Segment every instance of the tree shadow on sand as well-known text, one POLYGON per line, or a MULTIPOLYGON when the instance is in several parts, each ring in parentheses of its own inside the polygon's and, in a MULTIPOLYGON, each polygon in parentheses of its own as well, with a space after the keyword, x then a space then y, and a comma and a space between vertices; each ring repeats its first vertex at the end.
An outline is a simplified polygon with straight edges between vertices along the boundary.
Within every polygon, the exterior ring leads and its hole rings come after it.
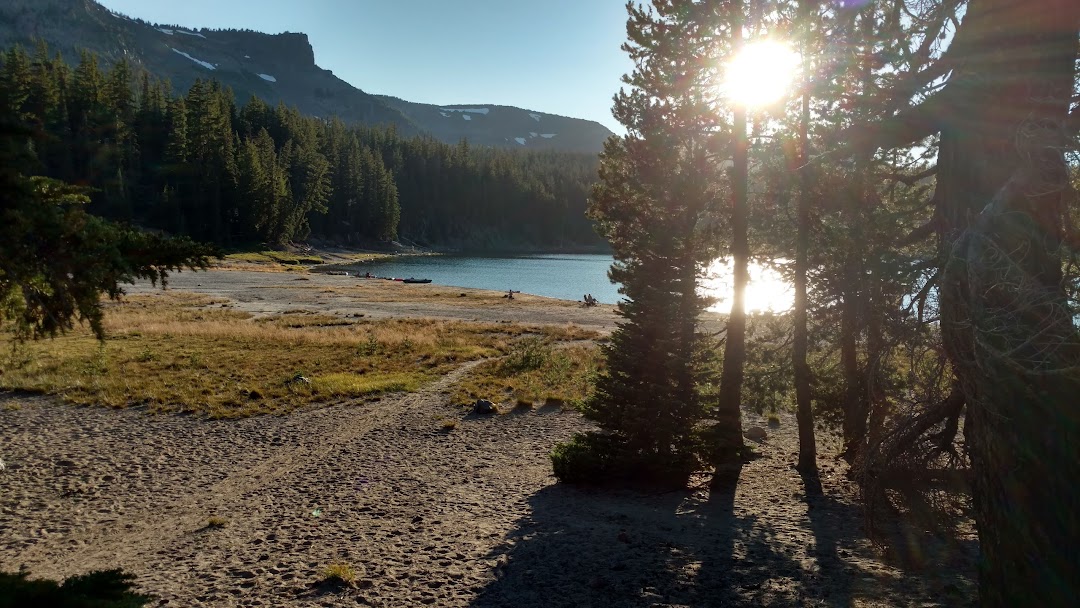
MULTIPOLYGON (((824 496, 819 486, 796 497, 788 494, 788 504, 772 504, 768 498, 759 499, 736 493, 738 473, 707 488, 703 484, 694 489, 653 495, 623 491, 579 489, 561 484, 548 486, 530 498, 531 512, 488 558, 502 564, 492 581, 471 604, 474 608, 561 607, 803 606, 852 606, 857 598, 879 598, 886 605, 916 603, 927 599, 906 575, 877 563, 861 537, 861 515, 855 506, 824 496), (760 508, 762 502, 777 510, 760 508)), ((787 469, 794 489, 801 490, 797 475, 787 469)))

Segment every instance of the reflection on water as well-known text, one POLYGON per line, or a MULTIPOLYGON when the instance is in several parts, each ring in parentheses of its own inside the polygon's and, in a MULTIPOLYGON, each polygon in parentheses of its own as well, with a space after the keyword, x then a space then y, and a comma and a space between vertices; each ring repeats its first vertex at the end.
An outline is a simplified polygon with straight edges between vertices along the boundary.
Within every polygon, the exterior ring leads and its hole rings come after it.
MULTIPOLYGON (((552 254, 519 256, 403 256, 384 261, 364 264, 354 267, 358 274, 370 272, 379 276, 429 278, 434 284, 505 291, 510 289, 536 295, 580 301, 587 292, 605 304, 615 304, 622 298, 617 286, 609 282, 607 272, 613 261, 611 256, 587 254, 552 254)), ((747 309, 752 312, 768 311, 781 312, 792 308, 793 292, 790 284, 784 281, 779 273, 769 267, 753 264, 749 267, 751 280, 747 295, 747 309)), ((731 264, 724 261, 716 261, 708 270, 702 286, 703 293, 717 299, 709 311, 730 312, 731 264)))
MULTIPOLYGON (((745 306, 748 312, 785 312, 792 308, 794 295, 793 286, 783 278, 781 274, 772 267, 751 263, 749 267, 750 280, 745 297, 745 306)), ((708 310, 718 312, 730 312, 733 268, 730 260, 717 260, 705 271, 705 277, 702 281, 702 294, 717 299, 708 310)))

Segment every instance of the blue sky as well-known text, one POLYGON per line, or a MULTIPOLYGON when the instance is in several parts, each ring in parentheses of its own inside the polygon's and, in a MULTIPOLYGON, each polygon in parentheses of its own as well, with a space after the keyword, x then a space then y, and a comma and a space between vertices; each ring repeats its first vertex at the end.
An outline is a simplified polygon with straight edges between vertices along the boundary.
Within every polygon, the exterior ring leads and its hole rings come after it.
POLYGON ((611 99, 620 86, 620 76, 632 66, 620 48, 625 36, 625 0, 305 0, 98 0, 112 10, 153 22, 175 24, 192 28, 247 28, 272 33, 287 31, 308 33, 319 65, 367 92, 392 95, 411 101, 439 104, 497 104, 595 120, 621 132, 610 113, 611 99))

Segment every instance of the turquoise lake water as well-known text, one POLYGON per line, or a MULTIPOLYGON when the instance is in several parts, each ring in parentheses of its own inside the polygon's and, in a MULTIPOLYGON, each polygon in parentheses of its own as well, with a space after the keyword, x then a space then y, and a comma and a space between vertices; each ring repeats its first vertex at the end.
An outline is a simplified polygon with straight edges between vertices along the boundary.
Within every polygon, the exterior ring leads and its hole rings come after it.
MULTIPOLYGON (((584 254, 538 254, 513 256, 406 256, 354 266, 349 271, 361 274, 369 272, 377 276, 404 278, 432 279, 433 284, 504 291, 512 290, 535 295, 570 300, 581 300, 587 292, 604 304, 615 304, 622 298, 617 286, 608 281, 607 272, 614 260, 608 255, 584 254)), ((774 271, 753 264, 750 269, 751 281, 747 295, 748 309, 756 311, 765 310, 782 311, 790 308, 792 297, 791 287, 774 271)), ((730 267, 719 261, 710 268, 702 285, 702 290, 718 300, 711 310, 726 312, 731 308, 725 297, 730 291, 730 267)))
POLYGON ((515 256, 403 256, 388 260, 363 264, 353 267, 361 274, 366 272, 387 277, 429 279, 436 284, 451 286, 505 291, 512 290, 535 295, 571 300, 581 300, 587 292, 603 303, 614 304, 621 298, 616 287, 607 279, 607 271, 612 262, 612 256, 589 254, 539 254, 515 256))

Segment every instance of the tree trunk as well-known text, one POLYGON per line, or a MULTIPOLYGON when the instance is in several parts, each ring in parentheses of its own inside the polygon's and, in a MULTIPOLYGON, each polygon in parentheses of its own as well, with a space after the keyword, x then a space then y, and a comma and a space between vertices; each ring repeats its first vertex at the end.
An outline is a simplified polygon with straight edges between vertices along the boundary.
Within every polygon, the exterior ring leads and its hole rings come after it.
MULTIPOLYGON (((745 294, 748 278, 749 245, 748 240, 748 156, 747 115, 745 107, 735 106, 733 124, 734 138, 732 204, 731 214, 732 228, 731 254, 733 259, 732 305, 726 326, 726 339, 717 410, 718 423, 717 427, 718 457, 723 461, 740 455, 743 447, 741 424, 741 393, 746 355, 745 346, 746 323, 745 294)), ((732 4, 732 30, 737 38, 734 45, 737 50, 742 47, 742 1, 736 0, 732 4)))
POLYGON ((863 200, 865 172, 864 163, 859 162, 856 167, 856 175, 844 211, 846 222, 851 230, 851 246, 844 265, 843 300, 841 304, 841 365, 844 382, 844 391, 842 429, 845 449, 843 455, 849 464, 854 462, 865 438, 868 408, 866 394, 865 379, 859 359, 859 339, 862 329, 860 321, 864 308, 862 261, 864 254, 860 214, 858 208, 863 200))
POLYGON ((800 164, 799 168, 800 184, 797 206, 797 233, 795 259, 793 329, 793 364, 799 438, 799 454, 797 468, 804 475, 816 473, 816 447, 812 406, 811 371, 807 361, 808 341, 808 300, 807 289, 808 255, 810 237, 809 148, 807 129, 809 121, 810 100, 809 91, 803 91, 802 110, 800 122, 800 164))
POLYGON ((1068 146, 1065 130, 1074 80, 1080 5, 1074 0, 1045 0, 1037 8, 1010 0, 972 0, 962 25, 963 53, 949 82, 949 115, 944 116, 939 156, 940 244, 945 262, 940 298, 943 339, 968 404, 966 431, 974 475, 973 494, 981 547, 980 594, 981 606, 1071 606, 1080 595, 1080 517, 1080 419, 1075 400, 1080 391, 1080 342, 1061 285, 1061 231, 1067 173, 1061 150, 1068 146))

